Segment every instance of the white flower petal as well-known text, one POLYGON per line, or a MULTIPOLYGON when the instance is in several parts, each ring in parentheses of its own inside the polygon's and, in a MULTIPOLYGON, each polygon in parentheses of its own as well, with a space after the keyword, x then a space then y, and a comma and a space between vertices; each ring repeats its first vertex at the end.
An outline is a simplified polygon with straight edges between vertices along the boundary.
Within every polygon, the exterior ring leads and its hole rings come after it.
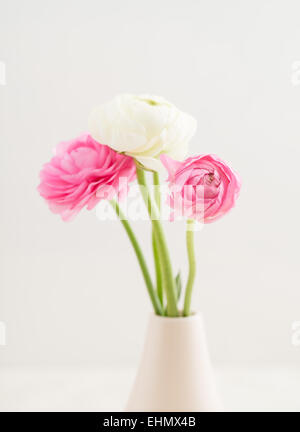
POLYGON ((175 106, 161 97, 149 95, 142 95, 138 96, 129 94, 124 94, 118 96, 111 101, 97 108, 91 113, 89 121, 89 130, 93 138, 100 143, 105 144, 119 152, 124 152, 134 157, 150 169, 161 166, 159 159, 160 153, 165 153, 174 158, 183 157, 186 153, 189 141, 196 131, 196 120, 191 116, 178 110, 175 106))
POLYGON ((146 168, 153 171, 164 172, 164 169, 160 159, 149 157, 141 157, 139 156, 134 158, 142 165, 146 168))

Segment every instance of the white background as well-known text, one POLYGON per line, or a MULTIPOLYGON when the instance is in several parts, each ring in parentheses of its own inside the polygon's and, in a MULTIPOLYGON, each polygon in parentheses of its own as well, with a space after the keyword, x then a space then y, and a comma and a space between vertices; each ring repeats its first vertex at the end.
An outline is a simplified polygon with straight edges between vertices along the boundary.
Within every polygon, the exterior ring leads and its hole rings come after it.
MULTIPOLYGON (((148 314, 151 309, 137 262, 119 222, 100 222, 94 212, 83 211, 74 222, 67 224, 51 213, 36 191, 39 169, 52 155, 52 148, 61 140, 72 138, 86 130, 90 109, 122 92, 161 94, 198 119, 198 131, 191 144, 190 153, 212 152, 229 161, 242 177, 243 186, 237 207, 221 221, 206 227, 196 235, 198 270, 193 306, 204 313, 212 358, 215 364, 283 366, 299 365, 300 347, 292 345, 292 323, 300 318, 299 259, 299 239, 300 75, 297 71, 300 52, 300 2, 267 0, 229 1, 170 0, 132 1, 0 0, 0 60, 6 64, 6 85, 0 85, 1 201, 0 320, 6 323, 7 347, 0 346, 0 365, 20 366, 136 364, 141 347, 148 314)), ((186 275, 186 257, 183 225, 176 223, 167 228, 174 265, 186 275)), ((147 222, 138 222, 135 229, 151 262, 150 234, 147 222)))

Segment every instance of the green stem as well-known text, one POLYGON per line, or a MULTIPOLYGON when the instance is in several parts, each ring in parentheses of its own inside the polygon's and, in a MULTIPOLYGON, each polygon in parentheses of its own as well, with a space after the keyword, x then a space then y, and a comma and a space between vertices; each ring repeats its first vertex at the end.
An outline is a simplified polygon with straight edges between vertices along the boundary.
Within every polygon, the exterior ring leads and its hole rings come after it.
MULTIPOLYGON (((160 262, 159 253, 159 246, 158 246, 154 230, 152 227, 152 243, 154 260, 156 276, 156 287, 158 296, 163 307, 163 286, 161 266, 160 262)), ((159 176, 158 172, 153 172, 154 197, 159 212, 160 210, 161 201, 160 194, 160 185, 159 176)))
POLYGON ((155 201, 158 209, 160 211, 161 204, 160 189, 160 183, 159 176, 158 172, 153 172, 153 176, 154 192, 155 201))
POLYGON ((113 200, 110 203, 114 209, 125 229, 134 249, 137 258, 145 281, 148 292, 156 314, 159 315, 163 315, 163 309, 156 292, 153 286, 150 274, 147 267, 145 259, 136 237, 128 221, 125 217, 117 202, 113 200))
POLYGON ((161 223, 159 219, 159 215, 156 204, 153 201, 147 187, 144 172, 138 165, 136 166, 137 178, 141 192, 149 214, 159 250, 159 255, 162 271, 162 275, 165 286, 167 301, 167 312, 168 316, 174 317, 178 316, 178 312, 176 296, 175 285, 169 253, 161 223))
POLYGON ((196 273, 196 263, 194 247, 194 220, 187 220, 186 241, 188 255, 189 267, 189 272, 188 279, 186 287, 184 304, 183 315, 188 317, 190 314, 190 307, 191 303, 192 291, 196 273))
POLYGON ((152 244, 154 260, 155 269, 156 277, 156 286, 157 294, 161 304, 163 305, 163 287, 162 274, 159 255, 159 248, 157 243, 155 233, 153 229, 152 231, 152 244))

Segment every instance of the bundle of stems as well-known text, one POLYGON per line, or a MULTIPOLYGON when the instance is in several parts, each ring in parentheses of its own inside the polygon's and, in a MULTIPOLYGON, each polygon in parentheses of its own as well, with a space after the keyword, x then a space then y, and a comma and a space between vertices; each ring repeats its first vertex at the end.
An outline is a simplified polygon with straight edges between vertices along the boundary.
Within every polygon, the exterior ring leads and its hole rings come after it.
POLYGON ((194 220, 191 219, 187 220, 186 236, 186 240, 189 268, 188 279, 186 285, 183 312, 179 310, 178 305, 180 286, 180 275, 174 276, 171 262, 170 255, 160 217, 160 190, 159 173, 153 172, 154 197, 151 196, 150 191, 145 178, 145 172, 138 164, 136 168, 138 184, 152 224, 152 243, 156 277, 154 285, 141 248, 137 239, 129 222, 126 218, 117 202, 113 200, 111 203, 125 229, 135 251, 154 310, 157 315, 172 317, 185 316, 189 316, 191 312, 190 309, 193 284, 195 279, 196 265, 194 247, 194 220))

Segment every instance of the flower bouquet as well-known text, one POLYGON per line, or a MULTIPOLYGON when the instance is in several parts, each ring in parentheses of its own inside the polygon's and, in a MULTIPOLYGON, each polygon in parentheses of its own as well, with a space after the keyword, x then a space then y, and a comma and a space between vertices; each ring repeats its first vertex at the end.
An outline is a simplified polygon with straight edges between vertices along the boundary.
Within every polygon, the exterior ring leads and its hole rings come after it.
POLYGON ((191 311, 191 300, 196 271, 196 260, 194 250, 194 227, 196 223, 205 224, 216 221, 228 212, 234 205, 240 189, 240 182, 236 173, 220 158, 211 154, 203 154, 185 159, 189 143, 196 130, 196 120, 191 116, 181 111, 163 98, 144 95, 138 96, 126 94, 116 97, 110 102, 95 109, 89 118, 89 132, 73 140, 60 143, 56 148, 54 156, 41 170, 39 192, 48 203, 51 211, 60 214, 64 221, 70 221, 84 207, 90 210, 103 200, 110 204, 125 228, 138 260, 154 312, 150 320, 143 355, 127 408, 134 411, 202 411, 223 409, 215 386, 205 340, 205 335, 201 315, 191 311), (182 283, 180 274, 175 275, 162 223, 162 207, 166 203, 161 197, 160 173, 163 169, 167 171, 168 194, 167 199, 171 220, 186 219, 186 240, 189 271, 185 288, 181 290, 182 283), (155 279, 151 276, 140 245, 122 207, 133 181, 137 182, 152 225, 152 240, 155 269, 155 279), (152 187, 147 184, 146 172, 150 172, 153 178, 152 187), (179 298, 183 290, 183 310, 179 306, 179 298))

